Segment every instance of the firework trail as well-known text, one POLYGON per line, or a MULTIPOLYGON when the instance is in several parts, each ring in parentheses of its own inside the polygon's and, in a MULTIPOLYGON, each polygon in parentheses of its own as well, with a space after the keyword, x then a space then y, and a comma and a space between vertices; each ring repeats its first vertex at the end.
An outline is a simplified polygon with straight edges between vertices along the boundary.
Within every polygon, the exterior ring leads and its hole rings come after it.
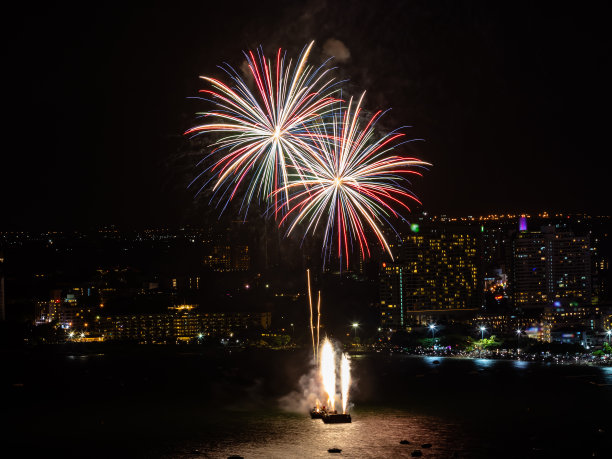
MULTIPOLYGON (((318 342, 315 345, 315 338, 313 320, 313 314, 312 299, 311 292, 310 275, 310 271, 311 270, 307 269, 307 278, 308 292, 308 296, 310 315, 310 328, 312 340, 313 352, 313 358, 316 363, 317 361, 317 352, 318 342)), ((318 335, 316 340, 318 341, 318 335)))
POLYGON ((362 254, 370 255, 366 234, 368 228, 374 233, 382 247, 394 258, 380 226, 385 223, 392 227, 389 217, 404 218, 396 209, 411 211, 405 201, 410 200, 420 203, 414 194, 405 187, 407 174, 422 175, 413 168, 431 165, 418 159, 396 155, 393 150, 406 141, 398 143, 404 134, 397 130, 378 138, 374 126, 382 114, 379 110, 367 122, 364 128, 359 124, 363 94, 355 105, 352 98, 346 106, 339 106, 328 123, 316 126, 312 138, 315 145, 315 154, 308 156, 306 164, 296 166, 296 170, 289 174, 289 183, 285 189, 291 189, 290 208, 281 220, 281 224, 288 223, 287 235, 291 234, 299 223, 306 223, 305 237, 308 232, 315 233, 320 224, 324 226, 323 253, 330 257, 333 244, 337 246, 338 256, 342 261, 343 255, 348 268, 349 251, 355 239, 362 254))
POLYGON ((320 327, 321 305, 321 292, 319 289, 318 293, 317 314, 317 320, 316 347, 316 358, 318 358, 320 342, 320 327))
POLYGON ((288 182, 287 167, 292 165, 296 171, 302 169, 295 166, 303 161, 303 156, 311 154, 311 131, 319 129, 323 119, 333 108, 333 104, 338 100, 332 96, 338 89, 333 79, 328 78, 330 69, 324 69, 325 63, 317 68, 306 63, 314 42, 311 42, 302 52, 295 65, 286 57, 286 53, 279 49, 273 62, 264 55, 263 50, 245 52, 246 61, 255 86, 253 92, 237 71, 227 64, 220 66, 233 82, 229 85, 211 77, 201 77, 213 87, 200 90, 203 99, 215 104, 214 110, 198 113, 206 122, 186 130, 185 134, 194 136, 205 133, 217 133, 221 138, 212 144, 212 165, 202 172, 191 182, 190 187, 206 172, 212 172, 212 178, 199 189, 198 194, 213 180, 213 198, 218 197, 220 203, 224 200, 223 211, 244 183, 246 187, 239 210, 246 216, 249 206, 254 197, 268 199, 276 189, 285 189, 285 195, 279 206, 278 194, 274 194, 274 208, 278 210, 283 204, 288 204, 287 187, 288 182))

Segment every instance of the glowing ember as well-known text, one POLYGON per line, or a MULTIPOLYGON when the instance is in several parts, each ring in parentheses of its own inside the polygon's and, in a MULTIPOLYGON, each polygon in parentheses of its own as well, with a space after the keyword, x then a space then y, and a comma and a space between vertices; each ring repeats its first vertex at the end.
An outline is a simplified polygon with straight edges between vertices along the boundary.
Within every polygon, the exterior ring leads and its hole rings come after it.
POLYGON ((341 381, 342 403, 343 413, 347 414, 346 411, 348 400, 348 395, 350 384, 350 362, 347 355, 343 353, 342 355, 341 368, 341 381))
POLYGON ((335 366, 334 351, 331 342, 326 338, 323 345, 321 356, 321 372, 324 389, 328 397, 328 402, 329 410, 334 411, 335 399, 335 391, 336 381, 335 366))

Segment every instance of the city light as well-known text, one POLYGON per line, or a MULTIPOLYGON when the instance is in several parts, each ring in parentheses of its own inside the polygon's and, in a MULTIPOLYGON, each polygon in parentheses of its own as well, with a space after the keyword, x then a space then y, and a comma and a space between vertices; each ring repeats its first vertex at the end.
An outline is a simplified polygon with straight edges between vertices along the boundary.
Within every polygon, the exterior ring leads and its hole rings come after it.
POLYGON ((432 334, 432 339, 434 342, 432 345, 432 346, 435 350, 435 337, 436 325, 434 324, 429 324, 429 329, 431 330, 432 334))

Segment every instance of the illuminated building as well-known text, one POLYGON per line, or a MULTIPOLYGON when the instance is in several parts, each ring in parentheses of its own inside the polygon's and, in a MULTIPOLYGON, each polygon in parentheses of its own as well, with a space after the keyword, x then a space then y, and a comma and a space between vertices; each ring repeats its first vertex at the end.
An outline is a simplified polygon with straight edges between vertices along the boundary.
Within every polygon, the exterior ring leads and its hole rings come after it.
POLYGON ((404 237, 396 250, 397 258, 394 263, 383 263, 380 275, 381 323, 391 328, 405 327, 413 323, 426 323, 433 317, 478 309, 482 305, 483 289, 480 263, 480 234, 472 228, 437 226, 412 229, 412 234, 404 237))
POLYGON ((222 243, 213 245, 210 254, 204 257, 203 264, 215 271, 219 272, 242 271, 247 271, 250 267, 250 259, 249 246, 245 244, 236 244, 222 243))
POLYGON ((566 230, 561 230, 551 226, 547 226, 538 231, 522 231, 517 233, 512 243, 512 263, 511 290, 515 306, 522 308, 541 308, 552 305, 559 306, 573 302, 583 305, 591 305, 591 267, 589 241, 589 236, 577 236, 566 230))
POLYGON ((607 304, 612 304, 612 296, 610 268, 610 255, 605 249, 605 244, 608 243, 608 234, 605 233, 601 234, 593 234, 591 240, 591 256, 593 268, 593 276, 592 280, 593 288, 593 296, 592 300, 593 304, 598 304, 602 303, 607 304))
POLYGON ((212 250, 210 254, 204 258, 203 264, 208 267, 215 271, 222 272, 227 272, 231 270, 231 248, 229 244, 217 244, 212 247, 212 250))
POLYGON ((600 330, 606 330, 606 318, 610 311, 597 306, 583 306, 576 302, 572 302, 566 305, 559 305, 545 308, 542 317, 542 322, 545 333, 544 339, 548 341, 553 341, 553 332, 556 330, 565 330, 570 329, 587 331, 592 334, 600 330))
POLYGON ((514 334, 518 329, 523 330, 527 330, 536 327, 540 327, 539 320, 531 318, 519 316, 511 314, 492 314, 488 315, 482 314, 478 314, 472 318, 467 322, 474 327, 483 326, 493 335, 507 335, 514 334))
POLYGON ((192 312, 193 307, 189 305, 183 305, 173 308, 176 312, 151 314, 127 315, 120 315, 96 319, 96 331, 107 340, 125 340, 152 343, 187 341, 195 339, 200 335, 225 336, 251 328, 269 329, 271 322, 271 312, 216 312, 212 313, 192 312))
POLYGON ((236 244, 231 246, 231 266, 233 271, 248 271, 250 267, 250 258, 249 249, 248 245, 242 244, 236 244))
MULTIPOLYGON (((201 278, 199 275, 191 274, 186 275, 182 275, 174 276, 168 279, 163 285, 170 287, 171 291, 183 291, 188 290, 195 291, 200 290, 201 278)), ((153 290, 159 288, 159 284, 153 283, 149 283, 149 285, 145 285, 145 290, 147 290, 146 287, 152 284, 154 288, 148 290, 153 290)))
POLYGON ((404 327, 404 307, 403 302, 405 294, 404 289, 403 276, 404 266, 400 263, 383 262, 380 274, 381 281, 380 286, 381 324, 384 328, 397 330, 404 327))
MULTIPOLYGON (((52 290, 48 301, 37 301, 35 308, 35 323, 39 324, 57 322, 63 329, 78 329, 82 330, 87 328, 89 319, 92 314, 92 306, 87 306, 79 305, 78 299, 83 296, 91 296, 92 287, 75 287, 65 290, 71 293, 64 294, 61 289, 52 290)), ((99 307, 103 307, 102 303, 99 307)))

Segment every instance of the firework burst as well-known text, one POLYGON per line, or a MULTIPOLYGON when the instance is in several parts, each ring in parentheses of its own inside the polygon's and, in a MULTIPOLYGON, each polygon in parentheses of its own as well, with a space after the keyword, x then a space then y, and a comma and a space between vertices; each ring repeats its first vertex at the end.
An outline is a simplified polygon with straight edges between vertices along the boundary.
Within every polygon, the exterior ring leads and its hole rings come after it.
MULTIPOLYGON (((205 122, 186 131, 185 134, 194 136, 205 133, 216 133, 221 138, 212 144, 212 164, 192 181, 191 185, 206 172, 212 172, 214 196, 226 206, 235 196, 242 184, 247 184, 240 209, 245 215, 253 198, 268 200, 274 194, 274 207, 277 211, 289 202, 287 194, 288 179, 287 172, 289 165, 295 170, 303 170, 296 166, 304 162, 304 155, 312 156, 310 132, 321 129, 322 117, 329 113, 337 100, 333 96, 337 85, 330 79, 325 64, 317 68, 306 63, 314 41, 303 50, 295 65, 280 48, 273 62, 265 57, 262 50, 244 52, 255 90, 251 90, 239 73, 227 64, 221 67, 232 81, 231 86, 211 77, 201 77, 213 88, 200 90, 203 99, 212 102, 215 106, 213 110, 199 113, 205 122), (273 192, 280 189, 285 189, 285 197, 273 192)), ((207 181, 198 192, 208 185, 207 181)))
POLYGON ((307 232, 315 233, 319 225, 325 226, 323 250, 329 257, 333 245, 337 246, 338 257, 345 260, 347 266, 351 246, 355 240, 362 254, 369 257, 370 251, 366 235, 367 227, 373 232, 383 248, 393 257, 381 227, 385 222, 391 226, 389 217, 402 217, 401 210, 411 211, 406 201, 420 202, 405 186, 409 174, 421 175, 416 169, 430 164, 415 158, 399 156, 393 152, 402 142, 403 133, 395 131, 381 137, 377 136, 374 126, 383 112, 375 112, 362 130, 360 120, 362 96, 355 105, 352 98, 346 106, 339 106, 328 123, 316 126, 312 138, 315 145, 314 154, 308 156, 306 162, 296 165, 289 178, 289 184, 285 187, 291 191, 289 202, 291 207, 282 219, 280 224, 288 222, 287 235, 291 234, 300 223, 305 223, 307 232))

